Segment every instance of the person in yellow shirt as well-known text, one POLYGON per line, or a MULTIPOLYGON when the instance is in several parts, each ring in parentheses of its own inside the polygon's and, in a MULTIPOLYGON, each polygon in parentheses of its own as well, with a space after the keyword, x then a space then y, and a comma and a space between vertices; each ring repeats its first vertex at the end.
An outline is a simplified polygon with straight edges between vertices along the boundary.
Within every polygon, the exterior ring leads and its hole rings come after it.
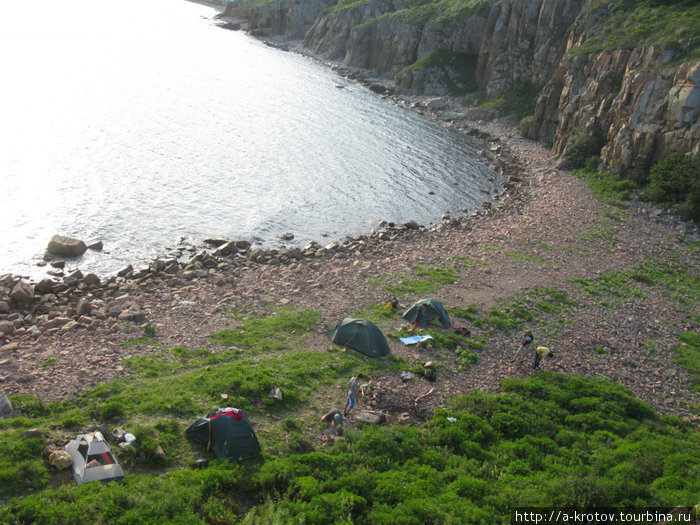
POLYGON ((536 348, 534 365, 533 369, 536 370, 539 368, 541 360, 544 357, 551 358, 555 356, 552 351, 546 347, 542 346, 536 348))

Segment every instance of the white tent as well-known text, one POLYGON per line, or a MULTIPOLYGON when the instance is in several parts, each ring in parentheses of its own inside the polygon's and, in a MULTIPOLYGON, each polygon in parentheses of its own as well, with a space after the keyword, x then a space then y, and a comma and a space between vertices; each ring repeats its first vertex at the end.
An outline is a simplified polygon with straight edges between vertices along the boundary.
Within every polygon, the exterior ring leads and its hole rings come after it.
POLYGON ((77 485, 93 481, 106 481, 122 479, 125 474, 113 455, 101 432, 97 431, 91 434, 81 434, 63 447, 71 456, 73 460, 72 469, 77 485))

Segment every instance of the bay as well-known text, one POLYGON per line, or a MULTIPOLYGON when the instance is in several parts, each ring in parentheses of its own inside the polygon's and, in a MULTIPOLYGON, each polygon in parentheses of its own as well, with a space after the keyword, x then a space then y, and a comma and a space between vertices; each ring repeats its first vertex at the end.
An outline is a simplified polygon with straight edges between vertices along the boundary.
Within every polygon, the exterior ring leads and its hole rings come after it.
POLYGON ((213 8, 180 0, 127 0, 112 2, 38 0, 29 4, 14 2, 0 4, 0 44, 4 80, 0 86, 0 271, 40 277, 46 270, 37 266, 53 233, 104 243, 105 253, 91 252, 68 264, 104 275, 167 254, 179 244, 201 245, 204 238, 248 239, 269 247, 281 244, 280 235, 291 231, 298 246, 312 240, 324 242, 367 231, 381 219, 398 222, 438 223, 443 213, 478 209, 497 176, 478 161, 475 143, 449 128, 388 101, 304 56, 274 49, 243 33, 224 30, 215 24, 213 8))

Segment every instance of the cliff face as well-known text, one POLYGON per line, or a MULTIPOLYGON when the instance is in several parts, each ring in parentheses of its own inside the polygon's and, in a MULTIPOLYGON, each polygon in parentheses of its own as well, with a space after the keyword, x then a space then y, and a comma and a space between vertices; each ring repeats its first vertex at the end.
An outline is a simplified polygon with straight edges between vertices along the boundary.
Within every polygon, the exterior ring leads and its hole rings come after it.
POLYGON ((595 137, 599 144, 588 153, 599 154, 609 169, 633 175, 642 174, 654 163, 675 151, 698 151, 700 140, 700 61, 674 64, 674 51, 662 51, 660 45, 645 45, 636 48, 580 54, 573 53, 597 32, 596 25, 612 12, 601 9, 597 0, 507 0, 477 3, 459 12, 446 14, 427 9, 417 10, 406 0, 369 0, 342 7, 332 0, 282 0, 257 7, 231 3, 225 13, 246 18, 250 29, 299 40, 317 55, 343 62, 346 66, 369 69, 386 75, 407 93, 446 94, 460 86, 459 76, 467 67, 477 86, 493 98, 522 83, 543 87, 533 118, 520 127, 528 137, 552 144, 556 153, 565 159, 583 137, 595 137))
POLYGON ((479 60, 477 70, 477 79, 479 84, 486 87, 488 96, 494 96, 505 92, 518 82, 528 82, 535 85, 543 85, 564 53, 567 32, 581 10, 584 0, 508 0, 504 2, 492 5, 479 52, 479 60))

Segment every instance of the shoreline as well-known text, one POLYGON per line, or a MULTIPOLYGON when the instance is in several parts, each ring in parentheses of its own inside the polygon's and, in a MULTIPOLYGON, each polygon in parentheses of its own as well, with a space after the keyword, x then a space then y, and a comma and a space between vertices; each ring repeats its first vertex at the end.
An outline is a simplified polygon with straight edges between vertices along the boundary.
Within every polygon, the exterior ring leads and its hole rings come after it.
MULTIPOLYGON (((484 310, 499 305, 499 299, 536 287, 550 287, 571 294, 577 293, 574 279, 594 279, 602 273, 636 264, 643 256, 666 257, 669 249, 689 251, 684 257, 693 265, 699 259, 679 241, 674 223, 667 214, 656 215, 653 208, 630 208, 619 227, 617 245, 601 246, 601 238, 582 239, 577 232, 580 228, 596 231, 602 214, 609 213, 610 207, 595 200, 580 179, 554 168, 554 158, 540 146, 518 137, 502 123, 482 123, 485 131, 510 133, 503 145, 519 160, 522 179, 502 206, 464 220, 454 220, 432 230, 386 228, 374 237, 359 236, 352 248, 320 249, 303 257, 292 254, 234 256, 238 263, 221 266, 221 260, 200 256, 182 279, 161 262, 146 273, 95 285, 77 279, 74 288, 37 297, 36 309, 13 310, 14 322, 23 325, 0 348, 0 390, 10 395, 28 392, 47 400, 77 397, 82 389, 113 379, 130 377, 125 358, 159 352, 147 342, 131 344, 143 336, 142 326, 153 326, 159 348, 181 346, 221 351, 208 335, 237 323, 222 312, 234 308, 258 315, 269 315, 271 305, 321 310, 323 330, 334 326, 340 319, 370 303, 381 303, 390 295, 370 280, 388 281, 416 266, 447 267, 462 259, 470 263, 460 268, 460 279, 433 294, 449 308, 475 305, 484 310), (93 367, 81 357, 84 350, 96 358, 93 367), (96 286, 103 286, 102 298, 94 296, 96 286), (42 365, 53 360, 59 364, 54 369, 42 365)), ((569 313, 561 330, 546 337, 546 343, 565 356, 550 369, 610 378, 631 388, 635 395, 652 404, 657 411, 697 420, 690 408, 700 397, 688 388, 687 373, 674 362, 670 351, 680 333, 698 328, 659 290, 649 290, 647 299, 620 306, 604 327, 598 322, 614 313, 589 298, 569 313), (660 353, 647 356, 644 349, 650 333, 637 324, 657 311, 668 311, 666 325, 652 326, 660 353), (614 349, 609 355, 595 355, 598 345, 614 349)), ((450 352, 430 352, 390 342, 392 352, 413 362, 439 358, 445 360, 445 373, 437 380, 438 394, 425 402, 428 413, 447 396, 477 388, 493 392, 504 377, 525 377, 531 373, 529 363, 511 363, 512 347, 519 335, 471 328, 473 333, 490 337, 476 364, 460 371, 450 352)), ((309 351, 323 351, 328 342, 321 333, 311 338, 309 351)), ((399 387, 399 378, 377 378, 384 384, 399 387)), ((421 297, 411 294, 401 298, 402 307, 421 297)), ((411 394, 421 395, 417 382, 405 388, 411 394)), ((397 320, 385 329, 391 331, 403 325, 397 320)))
MULTIPOLYGON (((593 280, 605 273, 631 268, 648 258, 669 262, 672 252, 697 273, 699 255, 684 243, 671 216, 643 203, 631 203, 623 212, 595 200, 583 181, 556 168, 556 161, 545 147, 522 138, 508 121, 475 122, 455 117, 453 110, 443 113, 413 106, 484 140, 490 137, 496 150, 487 152, 510 179, 507 197, 475 216, 454 217, 432 228, 387 224, 378 231, 306 249, 262 250, 243 240, 219 246, 229 251, 216 256, 199 253, 182 267, 163 260, 152 261, 148 270, 130 270, 103 280, 96 276, 70 275, 60 283, 47 283, 23 305, 0 303, 0 326, 9 331, 0 338, 0 390, 9 395, 30 393, 47 400, 79 396, 81 390, 112 379, 130 377, 125 358, 159 352, 147 342, 135 343, 143 334, 140 325, 155 329, 157 346, 169 348, 177 346, 221 350, 208 336, 237 322, 222 312, 233 308, 260 315, 270 315, 270 304, 320 310, 325 329, 366 305, 385 301, 389 293, 374 281, 391 284, 417 266, 458 269, 459 278, 434 293, 450 309, 475 305, 484 310, 501 305, 501 300, 537 287, 553 289, 577 298, 578 304, 562 315, 564 322, 536 333, 537 342, 555 348, 560 356, 548 369, 605 377, 625 385, 662 414, 674 414, 697 422, 692 406, 700 403, 700 396, 689 388, 687 374, 671 357, 678 334, 699 329, 675 299, 654 287, 645 288, 646 298, 623 301, 612 310, 581 291, 575 280, 593 280), (85 363, 84 354, 94 356, 94 363, 85 363), (608 354, 598 354, 596 348, 609 348, 608 354), (649 353, 649 341, 660 351, 649 353)), ((415 363, 438 358, 444 361, 444 371, 436 383, 436 395, 426 400, 427 414, 450 395, 477 389, 496 392, 500 379, 530 375, 530 366, 510 360, 520 335, 470 326, 472 332, 489 338, 476 363, 462 370, 448 351, 435 353, 390 342, 392 353, 415 363)), ((309 351, 323 351, 328 341, 320 332, 309 340, 309 351)), ((411 400, 422 393, 419 383, 405 384, 403 396, 411 400)), ((374 378, 394 388, 401 383, 397 377, 374 378)), ((380 402, 396 406, 389 388, 380 402)), ((402 306, 421 298, 410 293, 402 299, 402 306)), ((399 319, 385 328, 392 331, 403 325, 399 319)), ((0 287, 9 288, 8 276, 1 276, 0 287)), ((401 101, 409 106, 428 98, 401 101)))

